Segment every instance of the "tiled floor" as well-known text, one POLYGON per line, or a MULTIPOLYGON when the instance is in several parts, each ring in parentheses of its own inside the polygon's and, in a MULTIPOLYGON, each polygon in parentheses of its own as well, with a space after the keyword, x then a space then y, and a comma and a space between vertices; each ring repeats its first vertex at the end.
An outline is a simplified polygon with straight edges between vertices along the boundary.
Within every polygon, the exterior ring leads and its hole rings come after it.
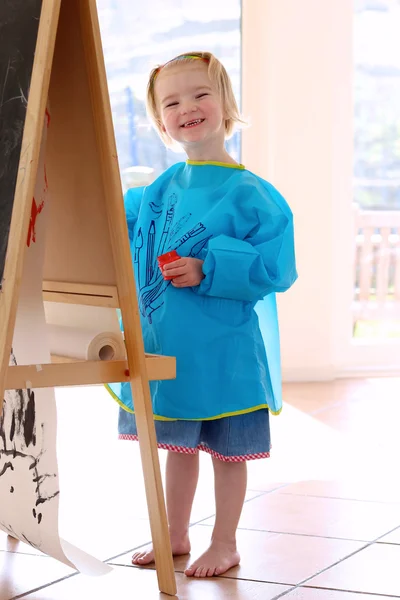
MULTIPOLYGON (((268 600, 283 597, 289 600, 375 600, 400 597, 400 486, 399 465, 400 379, 381 379, 342 381, 330 383, 285 385, 284 393, 286 404, 281 416, 272 418, 273 452, 271 459, 249 464, 249 487, 238 533, 242 564, 221 577, 205 581, 189 579, 182 575, 189 557, 175 559, 179 600, 268 600)), ((61 536, 114 566, 111 574, 96 578, 83 576, 31 548, 0 533, 0 600, 23 598, 34 600, 108 600, 116 598, 167 599, 167 595, 159 594, 155 570, 131 567, 130 560, 132 550, 148 542, 150 537, 137 444, 116 441, 116 407, 101 387, 64 389, 58 390, 59 462, 62 491, 60 522, 61 536)), ((192 517, 192 554, 196 555, 206 546, 212 529, 214 508, 209 456, 203 456, 200 482, 192 517)), ((162 465, 166 455, 161 452, 162 465)))

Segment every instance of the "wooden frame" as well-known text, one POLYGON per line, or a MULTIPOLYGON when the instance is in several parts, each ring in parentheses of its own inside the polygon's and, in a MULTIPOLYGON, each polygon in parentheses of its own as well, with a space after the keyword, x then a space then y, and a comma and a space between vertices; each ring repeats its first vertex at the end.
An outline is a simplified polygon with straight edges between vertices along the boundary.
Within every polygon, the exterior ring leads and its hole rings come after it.
MULTIPOLYGON (((2 408, 4 389, 91 384, 118 381, 130 381, 135 403, 135 412, 160 592, 176 595, 176 586, 160 470, 149 385, 149 379, 173 378, 175 374, 174 358, 145 355, 122 197, 122 193, 96 5, 95 0, 43 0, 20 158, 6 258, 3 289, 0 295, 0 412, 2 408), (100 205, 104 202, 106 215, 101 233, 104 244, 93 252, 92 266, 97 251, 107 257, 107 273, 102 277, 103 259, 98 261, 98 268, 92 271, 99 280, 82 283, 81 274, 73 274, 73 263, 65 264, 65 257, 58 256, 57 272, 65 266, 70 279, 57 283, 45 273, 44 296, 46 300, 120 307, 124 326, 127 361, 90 361, 60 362, 46 365, 8 366, 11 350, 33 191, 35 185, 41 136, 49 90, 57 123, 58 92, 66 72, 59 68, 60 60, 79 68, 80 73, 71 73, 70 94, 80 93, 79 106, 90 130, 85 139, 89 142, 94 129, 93 148, 89 155, 93 163, 93 172, 88 168, 87 182, 96 187, 93 193, 100 205), (90 93, 90 101, 86 102, 86 87, 90 93), (74 38, 69 49, 65 46, 70 38, 74 38), (101 174, 100 180, 92 174, 101 174)), ((51 144, 51 156, 57 158, 57 151, 64 151, 68 141, 59 135, 51 144)), ((54 231, 55 223, 50 221, 48 238, 57 240, 59 232, 54 231)), ((79 205, 89 201, 89 194, 79 198, 79 205)), ((73 203, 67 212, 70 217, 78 205, 73 203)), ((59 185, 60 196, 67 182, 63 180, 59 185)), ((90 252, 90 240, 84 240, 90 252)), ((51 261, 57 253, 49 252, 51 261)), ((91 229, 96 230, 96 222, 92 222, 91 229)), ((59 118, 60 132, 64 125, 59 118)), ((52 183, 49 175, 50 195, 52 183)))
MULTIPOLYGON (((5 389, 18 389, 35 388, 56 387, 72 385, 88 385, 117 382, 129 382, 131 378, 128 361, 89 361, 69 359, 62 357, 56 357, 51 364, 43 365, 25 365, 9 367, 5 379, 5 389)), ((175 378, 175 359, 170 357, 146 355, 145 366, 148 380, 171 379, 175 378)))
POLYGON ((119 308, 118 290, 116 286, 100 285, 76 283, 43 281, 43 298, 45 301, 87 305, 94 306, 99 306, 115 308, 119 308))

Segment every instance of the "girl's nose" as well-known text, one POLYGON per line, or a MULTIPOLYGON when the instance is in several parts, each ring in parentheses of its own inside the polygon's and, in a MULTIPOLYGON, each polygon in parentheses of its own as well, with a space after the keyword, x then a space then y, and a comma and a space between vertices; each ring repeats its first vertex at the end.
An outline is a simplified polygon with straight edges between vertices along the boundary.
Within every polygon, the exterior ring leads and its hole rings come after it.
POLYGON ((190 112, 196 112, 197 110, 197 104, 193 102, 187 102, 189 103, 182 104, 181 111, 182 114, 186 114, 190 112))

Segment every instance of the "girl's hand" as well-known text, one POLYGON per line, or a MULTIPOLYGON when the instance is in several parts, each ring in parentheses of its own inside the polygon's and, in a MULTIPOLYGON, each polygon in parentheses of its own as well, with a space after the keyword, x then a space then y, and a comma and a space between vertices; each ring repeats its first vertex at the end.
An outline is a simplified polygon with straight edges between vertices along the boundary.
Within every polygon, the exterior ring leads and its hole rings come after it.
POLYGON ((199 259, 189 257, 185 257, 165 265, 163 269, 163 276, 174 277, 171 282, 174 287, 180 288, 198 286, 204 277, 205 277, 202 270, 203 261, 199 259))

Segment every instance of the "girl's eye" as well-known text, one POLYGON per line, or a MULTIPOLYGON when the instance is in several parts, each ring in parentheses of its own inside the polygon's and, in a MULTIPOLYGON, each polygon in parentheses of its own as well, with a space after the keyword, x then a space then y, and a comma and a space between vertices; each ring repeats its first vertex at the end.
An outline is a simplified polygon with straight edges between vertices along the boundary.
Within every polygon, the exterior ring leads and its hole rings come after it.
POLYGON ((166 105, 166 108, 173 107, 173 106, 177 106, 178 104, 178 102, 171 102, 173 103, 168 103, 170 104, 166 105))
POLYGON ((197 94, 196 99, 199 99, 205 96, 206 96, 210 95, 207 93, 203 93, 198 95, 197 94))

